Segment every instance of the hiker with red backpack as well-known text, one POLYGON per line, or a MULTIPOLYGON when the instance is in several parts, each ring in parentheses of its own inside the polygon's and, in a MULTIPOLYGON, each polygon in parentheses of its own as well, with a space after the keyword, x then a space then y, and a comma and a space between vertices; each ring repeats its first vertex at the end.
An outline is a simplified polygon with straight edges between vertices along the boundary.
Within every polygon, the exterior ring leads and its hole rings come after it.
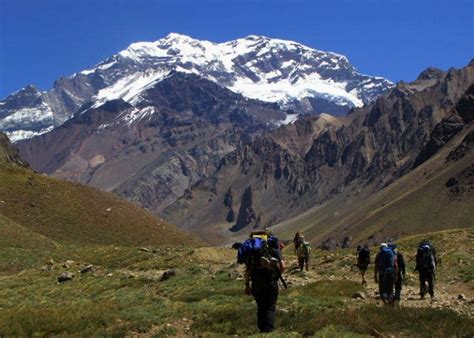
POLYGON ((385 305, 393 305, 394 293, 393 295, 394 286, 397 276, 398 272, 397 257, 394 251, 389 247, 387 243, 381 243, 380 250, 377 254, 375 258, 374 278, 375 282, 379 284, 379 291, 380 297, 385 305))
POLYGON ((430 294, 432 301, 434 298, 434 285, 435 275, 437 260, 436 255, 436 251, 432 243, 427 240, 423 240, 419 245, 417 250, 416 259, 416 264, 415 271, 418 271, 419 275, 420 287, 420 298, 423 300, 427 292, 426 288, 426 284, 428 284, 428 293, 430 294))
POLYGON ((243 242, 238 251, 237 262, 241 264, 245 264, 245 294, 253 296, 257 304, 257 324, 260 332, 270 332, 274 330, 274 325, 277 299, 278 297, 278 280, 280 279, 286 289, 286 284, 282 277, 285 266, 280 249, 278 239, 270 233, 265 231, 251 232, 250 238, 243 242))

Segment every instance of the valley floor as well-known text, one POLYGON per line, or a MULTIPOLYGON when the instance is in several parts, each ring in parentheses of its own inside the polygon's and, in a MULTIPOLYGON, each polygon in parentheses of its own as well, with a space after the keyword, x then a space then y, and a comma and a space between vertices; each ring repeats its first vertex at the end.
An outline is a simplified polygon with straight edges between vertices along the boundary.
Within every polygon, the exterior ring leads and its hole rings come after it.
MULTIPOLYGON (((258 335, 256 324, 256 307, 253 298, 244 295, 242 277, 243 267, 235 263, 236 252, 226 248, 167 246, 141 248, 112 246, 74 246, 57 243, 46 255, 33 255, 24 248, 0 247, 0 336, 124 336, 128 337, 258 335), (73 280, 57 283, 57 276, 66 271, 74 273, 73 280)), ((299 272, 290 246, 283 251, 289 267, 284 276, 289 286, 287 290, 281 290, 277 310, 277 330, 272 336, 438 336, 472 336, 474 332, 474 247, 474 229, 436 232, 426 236, 434 242, 442 260, 437 276, 436 301, 419 300, 416 275, 413 271, 413 254, 420 237, 407 238, 398 242, 400 250, 405 254, 409 279, 403 291, 403 300, 398 307, 384 307, 377 298, 371 266, 367 274, 369 285, 362 288, 357 269, 353 267, 355 260, 353 250, 314 251, 309 272, 299 272)))

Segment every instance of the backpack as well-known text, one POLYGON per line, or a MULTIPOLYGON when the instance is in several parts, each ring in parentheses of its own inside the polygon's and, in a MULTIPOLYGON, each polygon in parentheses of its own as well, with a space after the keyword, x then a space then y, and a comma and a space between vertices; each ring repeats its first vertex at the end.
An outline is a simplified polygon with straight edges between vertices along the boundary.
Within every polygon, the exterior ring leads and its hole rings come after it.
POLYGON ((434 271, 436 267, 435 261, 432 248, 429 244, 423 243, 419 246, 417 254, 417 262, 418 268, 427 271, 434 271))
POLYGON ((269 270, 273 270, 278 262, 278 260, 272 256, 270 252, 270 248, 278 248, 278 240, 275 236, 259 235, 252 235, 252 237, 244 241, 238 251, 237 256, 237 263, 242 264, 246 264, 250 268, 261 267, 265 268, 269 270))
POLYGON ((311 247, 309 242, 302 242, 298 250, 298 255, 301 256, 305 257, 309 256, 311 251, 311 247))
POLYGON ((381 273, 394 273, 395 271, 395 259, 396 255, 392 249, 388 247, 385 247, 380 250, 377 265, 378 271, 381 273))
POLYGON ((359 265, 368 265, 370 262, 370 251, 368 247, 362 247, 358 252, 358 257, 357 255, 359 265))

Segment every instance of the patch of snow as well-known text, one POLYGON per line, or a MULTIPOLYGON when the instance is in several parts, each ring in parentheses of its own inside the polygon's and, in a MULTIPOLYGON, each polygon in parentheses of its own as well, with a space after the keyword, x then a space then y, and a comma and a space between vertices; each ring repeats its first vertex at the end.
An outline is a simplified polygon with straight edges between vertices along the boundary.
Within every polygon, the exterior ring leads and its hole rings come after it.
POLYGON ((152 85, 161 80, 170 72, 168 71, 153 70, 151 71, 134 73, 121 79, 112 85, 100 90, 94 98, 95 103, 94 103, 93 107, 97 107, 108 101, 120 98, 127 102, 131 102, 133 98, 137 96, 152 85))
POLYGON ((118 119, 121 123, 121 121, 125 122, 128 126, 131 126, 135 123, 153 115, 156 111, 156 107, 149 106, 141 109, 134 108, 130 111, 127 111, 119 116, 118 119))
POLYGON ((48 127, 40 130, 41 131, 21 130, 17 130, 10 132, 6 132, 4 133, 8 136, 12 143, 15 143, 19 141, 31 138, 35 136, 43 134, 48 132, 54 129, 53 125, 48 127))
POLYGON ((54 121, 54 116, 52 111, 50 107, 44 103, 42 103, 36 107, 30 108, 25 108, 17 110, 17 111, 1 120, 0 121, 0 130, 5 130, 13 128, 17 125, 21 124, 26 126, 27 125, 32 125, 40 123, 43 124, 52 124, 54 121))
POLYGON ((296 121, 298 120, 299 116, 298 114, 287 114, 287 115, 284 120, 277 121, 277 125, 282 126, 280 125, 285 125, 292 124, 296 121))

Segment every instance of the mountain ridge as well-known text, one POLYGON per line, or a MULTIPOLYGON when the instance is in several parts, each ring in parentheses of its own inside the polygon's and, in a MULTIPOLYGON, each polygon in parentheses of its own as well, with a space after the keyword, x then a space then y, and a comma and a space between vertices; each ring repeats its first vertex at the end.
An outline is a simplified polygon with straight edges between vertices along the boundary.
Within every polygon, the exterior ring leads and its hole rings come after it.
POLYGON ((329 52, 322 52, 295 42, 252 35, 245 38, 219 43, 197 40, 180 34, 171 34, 154 42, 135 43, 92 68, 56 80, 52 89, 45 92, 33 89, 34 103, 23 97, 23 91, 31 91, 33 87, 29 86, 0 101, 0 129, 6 132, 15 141, 47 132, 68 120, 86 104, 98 106, 106 101, 121 98, 128 102, 152 85, 166 78, 171 71, 194 73, 247 97, 277 103, 283 108, 302 113, 328 112, 342 115, 351 108, 370 102, 387 89, 393 86, 391 82, 379 77, 372 77, 358 73, 345 56, 329 52))

